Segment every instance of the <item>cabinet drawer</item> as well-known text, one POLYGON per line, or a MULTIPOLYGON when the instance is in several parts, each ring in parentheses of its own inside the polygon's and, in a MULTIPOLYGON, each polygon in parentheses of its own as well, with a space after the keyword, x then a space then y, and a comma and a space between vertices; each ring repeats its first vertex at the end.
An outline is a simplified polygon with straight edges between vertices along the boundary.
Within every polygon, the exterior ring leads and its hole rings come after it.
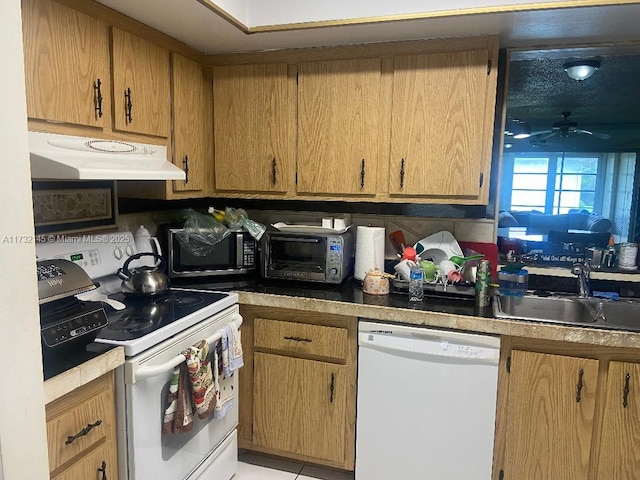
POLYGON ((109 392, 91 397, 85 401, 72 407, 63 413, 47 420, 48 451, 50 472, 54 471, 62 465, 104 439, 111 427, 110 406, 114 401, 109 392), (76 438, 71 442, 67 444, 68 439, 83 432, 83 429, 88 429, 87 433, 76 438), (99 421, 100 425, 94 425, 99 421))
POLYGON ((324 358, 342 362, 346 361, 348 332, 346 328, 332 327, 292 322, 256 318, 254 328, 254 347, 324 358))
POLYGON ((109 479, 115 478, 117 466, 109 463, 108 449, 106 444, 102 444, 93 451, 63 471, 51 478, 51 480, 59 480, 98 479, 104 478, 109 479))

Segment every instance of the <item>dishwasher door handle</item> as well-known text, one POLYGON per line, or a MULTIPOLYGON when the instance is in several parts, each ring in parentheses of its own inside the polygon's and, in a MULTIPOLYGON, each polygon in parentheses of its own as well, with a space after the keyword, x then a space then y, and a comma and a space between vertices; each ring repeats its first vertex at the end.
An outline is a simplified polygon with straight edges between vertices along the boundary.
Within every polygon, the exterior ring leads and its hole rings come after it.
POLYGON ((383 335, 364 332, 360 332, 358 342, 360 347, 366 347, 379 349, 393 352, 393 351, 417 354, 427 356, 452 359, 458 359, 462 361, 490 363, 498 364, 500 352, 498 348, 494 348, 450 342, 444 339, 439 341, 429 340, 422 340, 407 338, 400 336, 383 335))

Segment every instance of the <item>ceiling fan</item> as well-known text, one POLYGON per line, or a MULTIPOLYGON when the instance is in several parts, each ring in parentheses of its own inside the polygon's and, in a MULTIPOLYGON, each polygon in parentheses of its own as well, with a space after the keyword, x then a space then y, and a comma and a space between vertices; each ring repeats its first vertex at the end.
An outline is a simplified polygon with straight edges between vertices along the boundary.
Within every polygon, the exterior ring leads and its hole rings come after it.
POLYGON ((553 124, 552 129, 532 132, 530 137, 532 141, 544 141, 552 137, 557 136, 564 138, 568 137, 571 134, 576 134, 589 135, 599 139, 605 140, 610 138, 609 134, 597 132, 592 132, 588 130, 578 128, 578 124, 576 122, 567 120, 572 113, 569 111, 563 111, 561 114, 563 120, 553 124))

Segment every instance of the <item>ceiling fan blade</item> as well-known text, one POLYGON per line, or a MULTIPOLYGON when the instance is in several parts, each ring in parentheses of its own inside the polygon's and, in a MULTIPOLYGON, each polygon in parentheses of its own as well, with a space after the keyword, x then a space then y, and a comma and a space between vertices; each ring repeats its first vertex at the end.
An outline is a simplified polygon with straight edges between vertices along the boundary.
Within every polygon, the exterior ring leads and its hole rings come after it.
POLYGON ((540 131, 535 131, 531 133, 531 137, 532 136, 544 135, 552 132, 554 130, 544 130, 540 131))
POLYGON ((574 132, 573 133, 585 134, 589 135, 593 135, 593 132, 587 130, 581 129, 576 129, 572 131, 574 132))
POLYGON ((556 130, 545 135, 537 136, 536 138, 539 140, 543 141, 548 139, 557 135, 558 133, 556 130))
POLYGON ((610 139, 611 137, 611 135, 599 132, 593 132, 592 135, 597 138, 604 140, 610 139))

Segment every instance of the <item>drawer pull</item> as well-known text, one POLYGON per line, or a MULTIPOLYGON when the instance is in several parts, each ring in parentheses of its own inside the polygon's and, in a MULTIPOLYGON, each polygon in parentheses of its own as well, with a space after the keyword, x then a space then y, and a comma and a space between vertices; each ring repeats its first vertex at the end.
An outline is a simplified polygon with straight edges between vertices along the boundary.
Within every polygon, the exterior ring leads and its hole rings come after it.
POLYGON ((96 92, 96 97, 95 95, 96 103, 95 110, 99 118, 103 117, 102 107, 103 101, 103 97, 101 91, 101 80, 98 78, 94 84, 94 89, 96 92))
POLYGON ((69 445, 70 444, 79 437, 87 435, 92 429, 102 424, 102 420, 99 420, 92 424, 89 424, 76 434, 72 436, 68 436, 67 440, 65 441, 65 445, 69 445))
POLYGON ((630 375, 628 372, 625 377, 625 382, 623 392, 623 408, 627 408, 628 404, 628 397, 630 389, 629 386, 630 379, 630 375))
POLYGON ((312 341, 312 340, 308 338, 296 337, 288 336, 284 336, 286 337, 282 337, 286 340, 290 340, 298 342, 304 342, 311 343, 312 341))
POLYGON ((335 375, 333 372, 331 375, 330 394, 330 403, 333 403, 334 398, 335 382, 335 375))
POLYGON ((583 386, 583 376, 584 372, 582 368, 579 371, 579 375, 578 382, 576 386, 576 401, 578 404, 581 400, 581 393, 583 386))
POLYGON ((97 471, 102 473, 102 475, 101 480, 107 480, 106 471, 106 462, 103 460, 101 464, 101 468, 98 468, 97 471))

